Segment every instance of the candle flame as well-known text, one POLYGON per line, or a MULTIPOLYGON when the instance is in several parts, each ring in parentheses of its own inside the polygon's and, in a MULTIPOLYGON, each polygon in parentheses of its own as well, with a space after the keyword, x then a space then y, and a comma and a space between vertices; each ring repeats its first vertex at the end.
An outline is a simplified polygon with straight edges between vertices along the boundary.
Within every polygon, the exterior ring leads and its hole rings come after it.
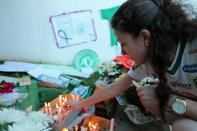
POLYGON ((59 98, 62 99, 62 95, 59 95, 59 98))
POLYGON ((63 128, 62 131, 70 131, 66 128, 63 128))
POLYGON ((67 97, 65 95, 64 101, 67 102, 67 97))
POLYGON ((96 129, 96 125, 91 124, 93 125, 91 126, 95 129, 96 129))
POLYGON ((75 131, 78 131, 78 125, 75 126, 75 131))
POLYGON ((88 126, 92 126, 90 125, 93 123, 89 122, 88 126))
POLYGON ((47 106, 47 103, 45 101, 44 105, 46 109, 47 106))
POLYGON ((58 110, 59 107, 57 103, 56 102, 56 107, 58 110))
POLYGON ((48 107, 51 107, 50 103, 48 103, 48 107))
POLYGON ((59 95, 59 102, 62 102, 62 97, 63 96, 59 95))
POLYGON ((75 96, 72 94, 71 93, 72 100, 75 100, 75 96))
POLYGON ((89 122, 88 126, 94 128, 92 129, 96 129, 96 123, 95 125, 91 123, 93 122, 89 122))

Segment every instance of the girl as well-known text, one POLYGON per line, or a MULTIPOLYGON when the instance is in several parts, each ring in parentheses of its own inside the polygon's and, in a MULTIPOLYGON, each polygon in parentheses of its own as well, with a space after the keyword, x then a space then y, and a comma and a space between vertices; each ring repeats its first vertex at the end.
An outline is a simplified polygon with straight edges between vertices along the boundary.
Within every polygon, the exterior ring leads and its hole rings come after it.
POLYGON ((111 24, 115 32, 115 34, 122 48, 122 51, 128 55, 132 59, 133 59, 138 66, 135 70, 131 69, 125 77, 117 81, 102 88, 100 92, 76 104, 74 104, 68 109, 78 109, 116 96, 129 88, 133 80, 140 80, 148 76, 156 77, 160 80, 156 85, 148 87, 149 88, 141 87, 137 88, 138 95, 142 103, 146 109, 162 119, 172 124, 173 131, 180 131, 184 130, 191 131, 197 129, 197 101, 197 38, 197 19, 192 10, 186 10, 187 6, 182 5, 180 2, 173 2, 170 0, 129 0, 123 4, 114 15, 111 24), (192 17, 187 16, 192 15, 192 17))

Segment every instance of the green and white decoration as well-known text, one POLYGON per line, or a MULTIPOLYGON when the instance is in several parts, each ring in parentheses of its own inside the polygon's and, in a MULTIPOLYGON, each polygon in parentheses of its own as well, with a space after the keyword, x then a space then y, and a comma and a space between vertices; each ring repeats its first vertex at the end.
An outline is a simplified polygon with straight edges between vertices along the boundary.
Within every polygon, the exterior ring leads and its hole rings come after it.
POLYGON ((89 68, 96 69, 97 66, 100 62, 100 60, 97 54, 93 51, 89 49, 85 49, 81 51, 75 56, 74 61, 74 66, 79 70, 81 70, 83 68, 89 68))

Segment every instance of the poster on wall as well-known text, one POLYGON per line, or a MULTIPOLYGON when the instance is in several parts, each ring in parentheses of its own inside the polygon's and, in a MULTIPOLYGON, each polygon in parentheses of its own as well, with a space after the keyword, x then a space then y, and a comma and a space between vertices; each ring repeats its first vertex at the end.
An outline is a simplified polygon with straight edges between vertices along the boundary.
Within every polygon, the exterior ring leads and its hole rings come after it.
POLYGON ((77 11, 68 13, 64 13, 59 15, 53 16, 50 17, 50 21, 52 25, 56 41, 57 45, 58 48, 62 48, 70 46, 77 45, 82 43, 86 43, 90 41, 96 41, 97 37, 94 24, 94 21, 92 17, 92 11, 90 10, 84 10, 82 11, 77 11))

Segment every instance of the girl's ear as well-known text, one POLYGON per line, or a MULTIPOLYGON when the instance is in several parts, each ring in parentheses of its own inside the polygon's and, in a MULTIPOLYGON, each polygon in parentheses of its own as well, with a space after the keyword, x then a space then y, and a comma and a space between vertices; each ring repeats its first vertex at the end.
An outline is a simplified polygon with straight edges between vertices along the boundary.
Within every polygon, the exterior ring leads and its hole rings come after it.
POLYGON ((144 43, 145 46, 148 47, 149 47, 150 37, 151 36, 150 31, 149 31, 146 29, 142 29, 139 34, 139 35, 141 39, 144 43))

